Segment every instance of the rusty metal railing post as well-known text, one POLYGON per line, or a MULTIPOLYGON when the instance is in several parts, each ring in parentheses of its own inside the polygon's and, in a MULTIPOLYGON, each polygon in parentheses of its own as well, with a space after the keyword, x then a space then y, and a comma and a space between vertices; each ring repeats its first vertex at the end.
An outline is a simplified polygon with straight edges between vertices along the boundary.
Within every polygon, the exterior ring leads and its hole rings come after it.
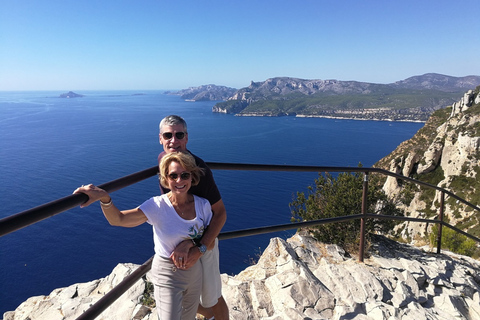
POLYGON ((362 201, 362 206, 361 211, 362 217, 360 220, 360 231, 359 252, 359 262, 363 262, 364 260, 365 242, 365 225, 367 209, 367 205, 368 183, 368 172, 365 172, 363 184, 362 201))
POLYGON ((440 254, 441 250, 441 249, 442 229, 444 220, 444 205, 445 193, 442 191, 441 190, 440 209, 439 218, 440 222, 438 227, 437 242, 437 254, 440 254))

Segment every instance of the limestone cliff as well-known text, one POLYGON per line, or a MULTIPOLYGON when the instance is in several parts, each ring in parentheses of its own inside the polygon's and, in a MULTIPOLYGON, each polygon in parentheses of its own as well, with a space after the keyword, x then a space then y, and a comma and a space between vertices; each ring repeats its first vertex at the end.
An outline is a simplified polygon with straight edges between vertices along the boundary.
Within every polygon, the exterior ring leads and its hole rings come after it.
MULTIPOLYGON (((409 140, 402 143, 389 155, 378 162, 375 166, 429 183, 444 188, 478 206, 480 197, 480 98, 479 94, 480 86, 473 90, 469 90, 460 100, 448 108, 436 111, 419 131, 409 140)), ((389 196, 398 200, 400 205, 410 217, 432 218, 438 215, 439 194, 423 188, 418 188, 389 176, 383 187, 389 196)), ((476 236, 480 236, 479 213, 447 196, 445 210, 448 222, 476 236)), ((402 237, 413 240, 423 237, 428 229, 428 225, 417 223, 403 223, 398 230, 402 237)))

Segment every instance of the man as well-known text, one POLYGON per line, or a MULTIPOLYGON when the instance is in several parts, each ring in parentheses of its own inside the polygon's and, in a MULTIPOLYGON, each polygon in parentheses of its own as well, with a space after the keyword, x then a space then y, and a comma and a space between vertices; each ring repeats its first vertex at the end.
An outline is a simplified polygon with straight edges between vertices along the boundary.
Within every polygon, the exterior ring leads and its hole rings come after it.
MULTIPOLYGON (((172 254, 172 258, 176 261, 176 256, 187 256, 186 268, 193 265, 199 258, 204 266, 204 284, 202 292, 201 301, 198 311, 209 320, 213 315, 216 320, 229 319, 229 311, 225 301, 221 293, 221 280, 218 265, 219 261, 218 248, 218 241, 217 237, 226 221, 226 210, 215 182, 211 171, 202 159, 192 154, 194 157, 197 165, 205 170, 205 175, 201 177, 200 182, 197 186, 191 188, 190 190, 193 194, 207 199, 211 204, 213 215, 211 222, 204 234, 199 243, 195 244, 191 241, 184 241, 177 246, 172 254), (205 249, 209 250, 205 254, 205 249)), ((159 162, 163 155, 174 152, 184 151, 188 152, 187 147, 188 138, 187 125, 184 119, 175 115, 171 115, 166 117, 161 121, 159 126, 160 132, 159 137, 159 141, 164 150, 158 157, 159 162)), ((162 187, 162 192, 169 192, 162 187)))

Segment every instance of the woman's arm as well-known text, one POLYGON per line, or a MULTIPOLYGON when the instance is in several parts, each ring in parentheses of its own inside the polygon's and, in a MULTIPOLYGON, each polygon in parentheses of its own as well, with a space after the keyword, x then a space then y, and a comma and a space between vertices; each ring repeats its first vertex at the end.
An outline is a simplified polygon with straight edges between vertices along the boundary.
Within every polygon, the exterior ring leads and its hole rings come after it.
POLYGON ((106 207, 101 204, 101 207, 105 217, 112 226, 135 227, 142 224, 147 221, 147 218, 143 212, 143 211, 138 208, 127 210, 121 211, 115 207, 112 202, 111 207, 106 207))
POLYGON ((83 208, 99 200, 103 214, 111 225, 115 226, 130 227, 135 227, 147 221, 147 218, 143 212, 143 211, 138 208, 121 211, 114 205, 112 199, 106 191, 91 184, 76 189, 73 193, 84 193, 89 196, 89 200, 80 206, 83 208))

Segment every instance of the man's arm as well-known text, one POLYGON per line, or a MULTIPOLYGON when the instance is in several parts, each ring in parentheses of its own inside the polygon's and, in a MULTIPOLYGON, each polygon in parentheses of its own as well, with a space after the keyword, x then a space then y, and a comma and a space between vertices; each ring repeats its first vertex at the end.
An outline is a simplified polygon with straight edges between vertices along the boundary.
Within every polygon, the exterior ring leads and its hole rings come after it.
POLYGON ((215 239, 217 238, 221 231, 225 223, 227 218, 226 211, 223 201, 221 199, 211 206, 213 214, 211 221, 200 242, 205 245, 206 245, 209 250, 213 249, 215 243, 215 239))

